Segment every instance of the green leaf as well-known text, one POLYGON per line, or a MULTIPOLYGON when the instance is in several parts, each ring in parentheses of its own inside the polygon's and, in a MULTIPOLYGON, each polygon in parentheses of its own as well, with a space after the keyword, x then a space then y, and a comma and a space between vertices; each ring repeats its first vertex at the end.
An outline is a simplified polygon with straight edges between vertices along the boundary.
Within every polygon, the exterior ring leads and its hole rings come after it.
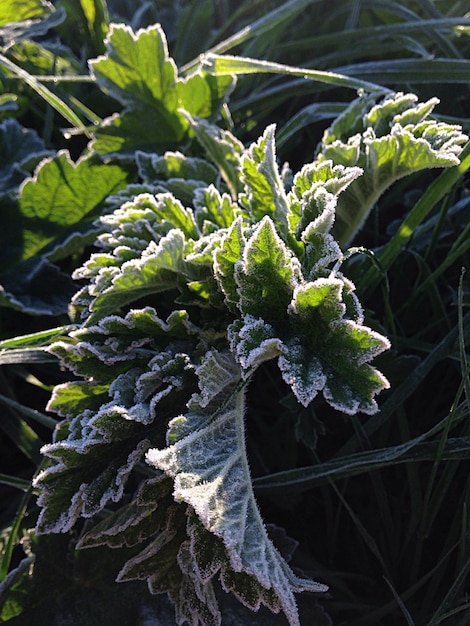
POLYGON ((97 230, 94 221, 102 209, 109 194, 123 187, 129 174, 119 166, 102 163, 93 157, 85 158, 74 164, 67 151, 61 151, 54 157, 42 161, 36 170, 35 176, 24 181, 19 190, 19 199, 15 201, 6 197, 0 198, 7 226, 2 231, 0 241, 3 245, 0 260, 2 287, 0 294, 1 305, 36 314, 59 314, 65 312, 75 289, 68 276, 47 260, 56 260, 80 250, 94 238, 97 230))
POLYGON ((176 288, 178 274, 184 270, 184 255, 185 239, 183 234, 180 230, 172 229, 167 236, 161 238, 158 244, 149 244, 141 258, 128 261, 117 271, 107 276, 107 273, 99 275, 97 281, 104 277, 103 286, 99 285, 99 290, 91 306, 92 312, 89 322, 93 323, 102 318, 109 313, 144 296, 176 288))
POLYGON ((197 140, 205 150, 208 157, 217 167, 220 171, 222 177, 226 184, 231 195, 234 200, 238 197, 238 193, 243 190, 239 174, 241 166, 241 158, 244 152, 244 146, 233 134, 214 125, 202 119, 196 120, 189 116, 187 116, 197 140))
MULTIPOLYGON (((324 585, 295 576, 270 541, 263 523, 253 494, 244 444, 244 394, 240 386, 240 373, 230 354, 212 352, 207 354, 198 370, 200 394, 194 396, 188 405, 189 411, 183 420, 179 419, 169 426, 168 440, 176 442, 164 449, 150 449, 147 455, 147 461, 174 479, 174 498, 191 505, 205 528, 223 541, 229 561, 231 572, 227 572, 226 587, 236 589, 247 580, 238 574, 247 574, 255 578, 260 587, 249 585, 252 596, 250 605, 257 606, 264 601, 263 594, 269 591, 276 597, 291 626, 298 626, 299 622, 294 593, 306 589, 317 592, 327 590, 324 585)), ((246 597, 248 589, 241 587, 239 597, 246 597)))
POLYGON ((209 233, 213 231, 217 231, 221 228, 230 228, 238 216, 241 212, 239 206, 233 202, 228 194, 220 194, 217 188, 212 184, 207 187, 196 189, 194 195, 195 217, 199 227, 204 233, 209 233))
POLYGON ((344 281, 335 278, 321 279, 297 287, 289 309, 292 329, 297 338, 286 342, 286 350, 279 360, 279 366, 285 381, 289 384, 300 403, 307 407, 320 389, 329 404, 341 411, 351 415, 357 412, 374 413, 378 410, 374 395, 388 386, 388 382, 380 372, 370 366, 368 362, 389 347, 389 342, 382 336, 357 322, 344 318, 346 308, 343 299, 344 281))
POLYGON ((254 222, 260 221, 265 215, 269 215, 276 223, 280 229, 283 224, 287 233, 287 199, 276 161, 274 132, 275 134, 275 126, 271 125, 265 131, 261 138, 251 146, 242 158, 242 180, 246 191, 241 196, 241 201, 250 214, 254 222))
POLYGON ((154 183, 176 179, 188 181, 198 181, 207 185, 216 182, 218 173, 216 169, 204 159, 195 157, 189 157, 179 152, 175 152, 167 151, 163 156, 153 153, 146 153, 138 151, 135 156, 140 177, 145 181, 154 183))
POLYGON ((291 301, 294 289, 300 279, 301 272, 298 260, 288 249, 278 234, 271 218, 265 217, 255 228, 244 249, 241 262, 235 264, 234 277, 238 286, 239 302, 239 308, 242 313, 251 315, 255 318, 261 318, 276 326, 287 319, 287 308, 291 301))
POLYGON ((124 111, 105 120, 103 125, 96 131, 96 139, 92 146, 97 152, 106 153, 139 149, 154 152, 155 148, 176 146, 186 135, 190 126, 187 117, 181 113, 180 108, 202 118, 210 118, 217 114, 233 86, 233 79, 229 77, 216 78, 198 73, 186 79, 178 78, 176 63, 169 56, 165 34, 158 24, 134 33, 129 26, 112 24, 106 42, 106 54, 90 62, 91 69, 100 87, 124 105, 124 111))
POLYGON ((43 258, 32 258, 24 263, 12 267, 10 271, 1 274, 2 285, 0 287, 0 305, 34 315, 62 315, 66 312, 71 299, 76 290, 76 286, 72 283, 70 276, 60 271, 58 267, 43 258))
POLYGON ((67 532, 75 523, 79 516, 91 517, 101 510, 110 501, 116 502, 121 499, 127 481, 134 467, 143 457, 149 446, 150 442, 143 437, 142 426, 126 418, 125 413, 105 403, 97 414, 87 409, 68 422, 62 422, 57 430, 55 442, 42 447, 42 454, 52 462, 35 477, 34 485, 41 488, 40 503, 42 509, 38 522, 38 533, 67 532), (112 414, 113 430, 104 435, 95 424, 99 416, 104 418, 107 414, 112 414))
POLYGON ((288 215, 290 230, 296 235, 297 239, 305 239, 307 228, 316 232, 327 233, 331 230, 336 215, 336 197, 347 188, 351 183, 362 175, 363 171, 360 167, 346 167, 340 164, 335 165, 332 161, 319 161, 305 165, 294 177, 292 187, 287 197, 289 206, 288 215))
POLYGON ((60 240, 73 233, 73 229, 87 220, 90 225, 99 214, 108 195, 123 187, 129 175, 118 165, 105 164, 92 157, 82 159, 74 164, 67 151, 60 151, 54 158, 43 161, 35 173, 34 178, 25 181, 20 190, 19 209, 23 226, 23 248, 21 257, 23 261, 42 251, 50 243, 60 240))
MULTIPOLYGON (((14 189, 22 182, 27 172, 34 168, 37 163, 51 153, 46 150, 44 142, 37 134, 34 130, 23 128, 15 119, 6 119, 0 125, 0 194, 14 189)), ((6 223, 5 227, 11 230, 13 225, 6 223)))
POLYGON ((44 0, 3 0, 0 9, 0 25, 26 20, 41 18, 47 15, 50 11, 50 4, 44 0))
POLYGON ((235 269, 236 265, 241 259, 246 244, 246 240, 243 233, 242 222, 241 218, 237 218, 232 225, 223 239, 220 247, 214 252, 214 274, 225 297, 225 301, 230 310, 237 312, 240 298, 238 290, 238 284, 235 278, 235 269))
POLYGON ((283 351, 282 341, 277 337, 274 328, 261 319, 257 319, 250 315, 246 315, 243 319, 232 323, 228 330, 228 337, 231 350, 243 371, 244 376, 250 375, 261 363, 279 356, 283 351))
POLYGON ((393 182, 405 176, 425 169, 450 166, 459 164, 458 157, 467 138, 458 126, 427 119, 438 100, 434 98, 425 103, 417 103, 417 97, 412 94, 397 93, 387 96, 375 106, 370 96, 361 96, 346 109, 325 133, 318 158, 319 162, 326 159, 348 166, 360 166, 365 173, 350 185, 339 197, 333 234, 341 245, 347 245, 359 231, 377 199, 393 182))

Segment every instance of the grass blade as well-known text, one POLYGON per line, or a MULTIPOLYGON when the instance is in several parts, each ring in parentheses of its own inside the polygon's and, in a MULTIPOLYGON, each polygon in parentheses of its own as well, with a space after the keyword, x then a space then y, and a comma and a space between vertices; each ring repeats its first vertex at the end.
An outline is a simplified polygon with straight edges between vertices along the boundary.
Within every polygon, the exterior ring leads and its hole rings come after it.
MULTIPOLYGON (((445 170, 428 188, 405 218, 395 234, 379 254, 378 260, 383 271, 387 270, 405 247, 417 227, 427 216, 437 203, 445 197, 452 189, 460 178, 470 166, 470 141, 465 147, 460 156, 461 161, 460 165, 445 170)), ((364 274, 357 286, 359 292, 365 292, 370 293, 380 280, 380 275, 375 266, 371 266, 364 274)))
POLYGON ((244 57, 225 55, 217 55, 210 53, 201 56, 202 65, 205 71, 218 76, 231 75, 247 75, 268 73, 295 76, 320 82, 339 87, 344 87, 355 90, 361 89, 371 92, 383 93, 388 90, 378 84, 332 72, 308 69, 244 57))
POLYGON ((334 72, 344 75, 361 77, 363 80, 376 81, 383 85, 392 85, 413 83, 417 84, 424 83, 428 84, 437 83, 461 83, 468 84, 470 80, 470 61, 463 59, 402 59, 387 61, 374 61, 343 66, 334 68, 334 72))
POLYGON ((14 63, 9 59, 0 53, 0 65, 17 76, 30 87, 48 104, 53 108, 73 126, 78 129, 83 130, 85 129, 83 122, 67 104, 60 98, 52 92, 35 77, 14 63))
POLYGON ((378 449, 335 459, 312 466, 289 470, 254 479, 254 484, 257 490, 287 488, 294 488, 300 492, 326 483, 332 480, 338 480, 377 470, 389 466, 404 463, 435 460, 437 451, 441 452, 438 460, 451 460, 468 459, 470 455, 470 437, 460 437, 447 440, 441 451, 441 441, 422 443, 424 439, 436 432, 437 428, 444 428, 447 417, 430 431, 408 442, 394 447, 378 449))
MULTIPOLYGON (((270 31, 289 20, 293 19, 305 8, 321 1, 319 0, 290 0, 247 26, 243 28, 233 35, 212 47, 205 53, 222 54, 246 42, 251 39, 254 39, 270 31)), ((181 68, 181 73, 186 73, 195 69, 201 63, 199 58, 189 63, 181 68)))
POLYGON ((1 394, 0 395, 0 402, 14 409, 25 416, 28 417, 36 422, 41 424, 47 428, 54 429, 57 424, 57 421, 51 418, 36 410, 23 405, 16 401, 1 394))

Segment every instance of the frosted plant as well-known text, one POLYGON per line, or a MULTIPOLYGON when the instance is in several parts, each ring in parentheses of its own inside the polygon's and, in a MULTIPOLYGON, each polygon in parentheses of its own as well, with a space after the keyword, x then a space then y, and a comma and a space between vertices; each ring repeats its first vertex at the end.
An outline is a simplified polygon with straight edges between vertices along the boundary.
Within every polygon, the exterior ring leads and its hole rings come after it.
MULTIPOLYGON (((378 103, 362 95, 326 134, 317 160, 301 168, 287 189, 275 157, 275 126, 269 126, 259 140, 246 150, 234 136, 186 113, 185 117, 208 156, 208 161, 169 151, 163 155, 135 153, 143 186, 120 192, 121 207, 100 219, 99 249, 74 275, 83 285, 73 301, 81 320, 69 336, 50 347, 77 379, 55 387, 49 406, 64 420, 57 426, 54 442, 42 449, 49 462, 36 480, 41 511, 37 526, 38 533, 68 532, 81 517, 89 520, 77 546, 135 547, 132 555, 122 567, 117 580, 146 579, 151 593, 167 593, 175 605, 176 624, 213 625, 222 623, 215 590, 218 585, 255 611, 263 604, 274 612, 284 611, 290 626, 299 626, 295 592, 324 592, 325 584, 297 576, 270 540, 254 495, 245 444, 246 400, 255 371, 271 360, 298 403, 306 408, 317 397, 345 414, 377 412, 376 395, 389 384, 371 362, 390 345, 387 339, 364 324, 363 312, 352 283, 340 272, 344 252, 332 234, 338 207, 352 206, 350 220, 358 229, 377 194, 397 177, 424 167, 443 166, 457 162, 463 136, 456 128, 424 120, 435 102, 417 106, 413 96, 397 95, 378 103)), ((342 238, 349 240, 353 231, 341 229, 342 238)))

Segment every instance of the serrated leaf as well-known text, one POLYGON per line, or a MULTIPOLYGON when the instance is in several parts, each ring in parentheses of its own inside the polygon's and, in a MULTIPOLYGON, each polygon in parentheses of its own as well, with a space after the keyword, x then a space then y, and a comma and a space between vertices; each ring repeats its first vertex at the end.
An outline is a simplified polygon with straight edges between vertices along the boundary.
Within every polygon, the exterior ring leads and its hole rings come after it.
POLYGON ((151 107, 161 106, 163 111, 176 111, 177 95, 175 89, 177 70, 175 63, 169 56, 165 34, 159 24, 134 33, 130 27, 123 24, 112 24, 106 40, 107 54, 89 62, 91 69, 99 85, 104 88, 115 98, 126 106, 143 108, 144 105, 151 107))
POLYGON ((240 180, 239 174, 241 166, 241 160, 244 150, 243 144, 232 134, 228 131, 222 129, 202 119, 194 119, 188 114, 186 114, 196 138, 204 149, 208 157, 217 167, 220 171, 222 177, 233 199, 238 198, 238 193, 243 191, 243 187, 240 180))
POLYGON ((49 154, 45 147, 44 141, 37 135, 36 131, 24 128, 14 119, 7 119, 0 123, 0 193, 4 193, 17 187, 26 176, 26 172, 33 168, 42 159, 49 154))
POLYGON ((328 160, 306 164, 294 177, 292 187, 287 197, 289 206, 288 219, 291 232, 295 233, 297 239, 306 239, 302 235, 308 227, 310 232, 329 233, 334 223, 337 200, 337 196, 364 172, 360 167, 346 167, 328 160))
MULTIPOLYGON (((299 624, 297 610, 293 592, 305 589, 320 591, 327 589, 322 585, 296 577, 271 543, 264 526, 253 494, 244 444, 244 390, 239 389, 240 373, 230 355, 212 352, 198 370, 201 393, 193 398, 189 405, 190 409, 185 418, 187 425, 177 424, 176 443, 164 449, 150 449, 147 455, 148 462, 166 473, 174 479, 174 498, 190 504, 206 529, 223 540, 230 563, 230 569, 234 572, 254 577, 259 586, 258 591, 250 584, 250 592, 256 595, 270 593, 276 596, 290 624, 294 626, 299 624)), ((170 425, 169 439, 175 439, 170 425)), ((257 604, 262 601, 253 599, 249 602, 257 604)), ((235 580, 232 587, 238 588, 235 580)))
POLYGON ((125 546, 129 547, 140 544, 158 533, 165 525, 167 510, 172 507, 171 490, 171 480, 163 474, 156 477, 145 480, 140 486, 133 500, 111 513, 80 537, 78 548, 87 548, 105 545, 114 548, 125 546))
POLYGON ((202 158, 184 156, 181 152, 174 152, 168 151, 163 156, 153 153, 145 153, 137 150, 135 157, 140 177, 147 182, 157 182, 170 179, 178 179, 200 181, 208 185, 216 182, 217 176, 217 170, 212 165, 202 158))
POLYGON ((82 381, 75 381, 56 385, 47 406, 47 410, 52 411, 62 417, 67 417, 76 416, 81 413, 86 409, 97 409, 103 402, 108 400, 108 385, 92 384, 82 381))
POLYGON ((30 314, 37 315, 60 315, 66 313, 71 298, 76 291, 76 287, 68 275, 60 271, 58 267, 43 258, 37 259, 33 257, 24 263, 14 267, 8 272, 3 273, 1 277, 2 283, 0 287, 0 305, 30 314))
POLYGON ((427 119, 438 101, 436 97, 424 103, 417 103, 417 97, 413 94, 398 93, 389 95, 375 105, 374 98, 361 96, 344 111, 324 135, 318 158, 320 162, 326 159, 349 166, 358 166, 364 169, 364 174, 339 196, 333 233, 340 244, 347 245, 361 228, 372 207, 380 196, 392 183, 406 175, 426 169, 439 167, 448 167, 459 163, 458 157, 467 138, 462 132, 460 127, 427 119))
POLYGON ((217 77, 196 73, 186 79, 178 78, 176 64, 169 55, 165 34, 159 24, 135 32, 127 25, 112 24, 106 42, 106 54, 90 62, 90 67, 100 87, 121 102, 125 107, 124 111, 107 119, 95 134, 94 149, 101 153, 124 151, 129 152, 137 149, 154 152, 155 148, 176 146, 187 133, 190 125, 188 119, 179 109, 183 109, 194 115, 205 118, 215 116, 235 83, 231 77, 217 77))
POLYGON ((235 264, 234 275, 238 288, 240 310, 244 315, 249 314, 256 318, 261 318, 275 325, 285 319, 287 314, 287 308, 292 298, 293 291, 300 278, 300 265, 297 258, 289 251, 277 232, 271 218, 265 217, 255 228, 243 251, 242 262, 235 264))
POLYGON ((221 246, 214 252, 214 274, 224 294, 226 303, 230 310, 236 311, 239 303, 238 283, 235 279, 235 268, 237 263, 240 262, 246 244, 246 240, 243 233, 241 218, 237 218, 233 223, 221 243, 221 246))
POLYGON ((164 116, 160 123, 156 125, 156 112, 151 109, 130 109, 106 118, 95 132, 95 138, 92 143, 93 150, 102 155, 110 155, 119 153, 131 155, 136 151, 154 152, 159 149, 174 149, 179 145, 187 129, 181 121, 178 114, 164 116))
POLYGON ((241 368, 248 375, 252 373, 262 362, 272 359, 282 354, 282 342, 276 335, 275 329, 263 320, 246 314, 243 319, 232 323, 228 330, 227 334, 231 350, 241 368))
POLYGON ((195 217, 200 229, 205 232, 209 232, 223 228, 230 228, 235 220, 241 212, 237 204, 233 202, 228 194, 220 194, 217 188, 212 183, 208 186, 203 188, 196 189, 194 195, 195 217))
POLYGON ((92 303, 92 314, 88 322, 94 322, 103 317, 107 314, 146 295, 153 294, 177 287, 177 276, 184 268, 184 256, 185 238, 181 231, 174 229, 166 236, 161 238, 158 244, 151 243, 139 259, 131 260, 124 263, 118 272, 113 273, 100 290, 92 303))
MULTIPOLYGON (((134 437, 138 436, 134 425, 130 422, 130 427, 127 439, 111 443, 107 440, 96 436, 83 439, 77 437, 68 441, 61 441, 44 446, 42 451, 45 456, 55 460, 53 464, 39 473, 35 479, 34 484, 42 489, 39 501, 42 509, 37 526, 38 533, 65 532, 71 529, 79 516, 92 517, 110 501, 116 502, 121 499, 126 482, 133 468, 143 457, 149 447, 149 441, 144 439, 135 441, 134 437)), ((81 434, 88 434, 86 420, 80 426, 81 434)))
POLYGON ((285 342, 285 351, 279 359, 279 366, 284 379, 291 387, 300 403, 307 407, 320 390, 327 401, 335 408, 350 415, 357 412, 376 413, 377 407, 374 395, 388 386, 388 382, 382 374, 367 363, 390 346, 384 337, 352 320, 345 318, 346 308, 343 299, 344 284, 340 279, 320 279, 297 288, 290 306, 292 329, 299 338, 285 342))
POLYGON ((257 222, 267 215, 274 219, 279 229, 285 226, 285 234, 287 230, 287 215, 288 211, 287 198, 276 161, 275 144, 275 125, 270 125, 265 131, 262 137, 250 147, 243 157, 242 162, 242 179, 244 183, 245 190, 241 197, 241 201, 250 214, 253 222, 257 222))

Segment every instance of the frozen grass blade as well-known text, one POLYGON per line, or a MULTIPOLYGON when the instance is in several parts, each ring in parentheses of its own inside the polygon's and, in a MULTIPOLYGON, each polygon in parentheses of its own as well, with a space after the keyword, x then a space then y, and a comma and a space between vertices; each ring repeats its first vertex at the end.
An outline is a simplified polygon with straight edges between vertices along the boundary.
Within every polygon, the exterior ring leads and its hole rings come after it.
POLYGON ((442 624, 443 620, 464 610, 470 607, 470 603, 465 602, 464 604, 454 609, 449 610, 453 601, 454 601, 459 593, 462 592, 468 576, 470 572, 470 558, 459 573, 459 574, 447 593, 438 609, 426 626, 437 626, 442 624))
MULTIPOLYGON (((251 24, 243 28, 238 32, 207 50, 206 54, 210 53, 219 55, 224 53, 251 40, 255 39, 266 33, 271 32, 276 28, 285 23, 291 21, 304 9, 310 6, 314 3, 318 3, 321 0, 290 0, 257 20, 251 24)), ((200 64, 200 59, 196 59, 181 68, 181 73, 187 73, 194 70, 200 64)))
POLYGON ((397 464, 435 460, 439 452, 441 460, 463 460, 469 457, 470 449, 470 437, 462 437, 446 440, 444 447, 438 441, 425 443, 424 440, 446 426, 449 420, 447 416, 431 430, 416 438, 398 446, 359 453, 310 466, 269 475, 253 480, 257 490, 269 490, 285 488, 294 488, 300 492, 326 483, 331 480, 338 480, 366 473, 397 464))
MULTIPOLYGON (((30 460, 37 465, 42 457, 40 450, 43 443, 39 437, 31 427, 17 414, 15 410, 4 410, 2 413, 2 418, 0 422, 0 428, 9 438, 20 451, 30 460)), ((19 404, 22 409, 26 408, 19 404)))
POLYGON ((406 620, 407 626, 415 626, 415 623, 412 618, 410 614, 402 600, 392 584, 385 576, 384 579, 396 601, 406 620))
POLYGON ((28 489, 22 498, 16 515, 13 522, 3 554, 0 558, 0 582, 4 580, 8 573, 12 557, 13 551, 18 540, 20 530, 22 522, 27 512, 28 504, 32 494, 32 487, 30 483, 28 489))
POLYGON ((47 104, 53 108, 74 127, 81 130, 84 130, 84 125, 80 118, 75 113, 64 101, 51 91, 34 76, 17 65, 5 56, 0 53, 0 65, 13 73, 37 93, 47 104))
POLYGON ((361 89, 373 93, 383 93, 389 91, 378 84, 332 72, 308 69, 244 57, 227 55, 217 55, 210 53, 200 56, 203 69, 211 74, 218 76, 232 75, 275 74, 295 76, 316 81, 337 87, 344 87, 355 90, 361 89))
POLYGON ((0 394, 0 403, 6 405, 15 410, 19 413, 52 430, 54 429, 57 424, 57 421, 38 411, 30 408, 12 399, 0 394))
POLYGON ((361 77, 363 81, 376 81, 384 85, 399 85, 429 83, 441 84, 446 83, 460 83, 467 84, 470 80, 470 62, 464 59, 399 59, 388 61, 373 61, 342 66, 333 69, 336 73, 348 76, 352 75, 361 77))
POLYGON ((18 476, 13 476, 0 473, 0 484, 18 489, 25 492, 30 488, 32 482, 16 477, 18 476))
MULTIPOLYGON (((460 155, 461 163, 442 172, 438 178, 434 180, 412 209, 407 215, 395 234, 379 254, 379 262, 384 271, 388 269, 408 243, 419 224, 421 224, 438 202, 444 198, 454 188, 458 181, 470 166, 470 143, 468 143, 460 155)), ((366 291, 370 293, 380 280, 380 276, 375 266, 371 266, 358 282, 358 290, 362 292, 366 291)))
POLYGON ((68 331, 73 329, 73 325, 65 325, 58 327, 29 334, 6 339, 0 342, 0 350, 8 350, 14 348, 24 348, 32 346, 46 346, 51 342, 58 339, 62 335, 66 335, 68 331))

